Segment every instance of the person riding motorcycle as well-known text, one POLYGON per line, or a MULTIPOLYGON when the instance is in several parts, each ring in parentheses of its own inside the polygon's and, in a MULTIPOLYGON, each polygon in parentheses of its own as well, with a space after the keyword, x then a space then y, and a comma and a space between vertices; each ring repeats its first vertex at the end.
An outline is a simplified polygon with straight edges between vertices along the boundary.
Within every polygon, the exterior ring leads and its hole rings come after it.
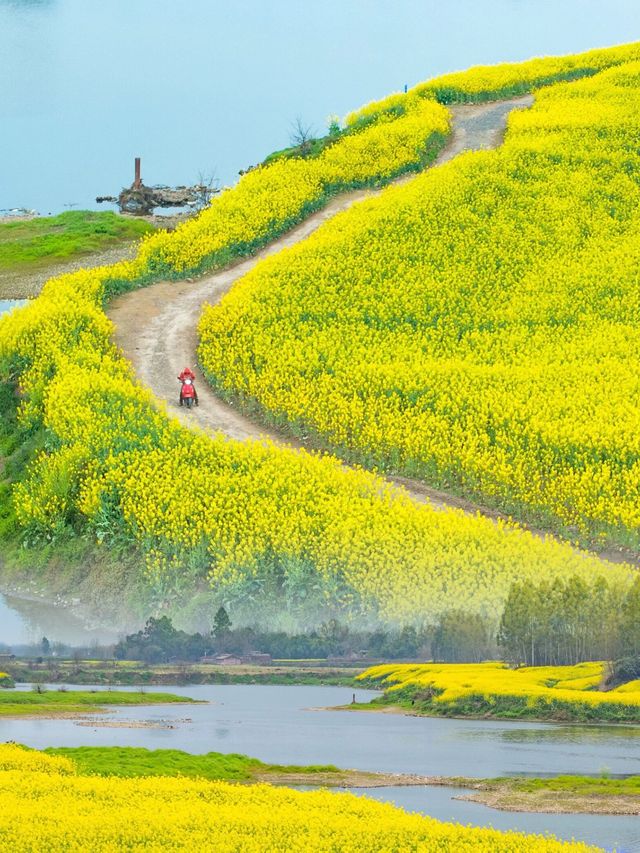
POLYGON ((182 382, 188 378, 194 381, 196 377, 194 372, 187 366, 182 371, 177 378, 182 382))
MULTIPOLYGON (((181 384, 179 402, 182 407, 185 403, 185 400, 193 401, 197 406, 199 403, 198 396, 195 387, 193 383, 196 377, 194 372, 189 367, 185 367, 177 377, 181 384)), ((187 406, 191 406, 191 403, 187 401, 187 406)))

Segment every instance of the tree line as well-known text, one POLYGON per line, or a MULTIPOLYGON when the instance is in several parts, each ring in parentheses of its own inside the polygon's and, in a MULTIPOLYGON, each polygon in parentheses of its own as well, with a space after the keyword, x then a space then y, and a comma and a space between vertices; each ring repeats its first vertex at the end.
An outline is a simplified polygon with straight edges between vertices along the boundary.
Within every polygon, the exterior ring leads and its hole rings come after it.
POLYGON ((500 622, 496 639, 505 659, 513 663, 533 666, 548 665, 570 665, 589 660, 615 660, 623 658, 640 658, 640 575, 627 590, 600 578, 589 584, 576 575, 563 580, 537 583, 521 582, 512 584, 500 622))
POLYGON ((456 609, 445 613, 437 624, 420 628, 408 625, 392 630, 379 627, 369 630, 357 630, 332 619, 309 631, 294 634, 251 627, 234 628, 225 608, 219 607, 210 632, 192 634, 176 629, 168 617, 150 618, 142 630, 124 637, 114 648, 114 656, 119 659, 132 659, 155 663, 174 660, 193 661, 205 656, 227 653, 246 655, 253 651, 266 653, 277 659, 306 659, 355 656, 373 660, 436 659, 452 661, 480 661, 498 654, 494 638, 487 622, 477 615, 456 609))
POLYGON ((168 617, 151 618, 139 632, 129 635, 115 646, 114 657, 143 660, 150 663, 174 660, 194 661, 204 656, 226 653, 245 655, 253 651, 268 653, 275 659, 318 658, 359 656, 373 660, 416 659, 449 662, 477 662, 488 659, 502 658, 514 665, 570 665, 589 660, 619 661, 616 671, 622 681, 637 670, 640 678, 640 574, 629 588, 623 588, 602 578, 589 582, 577 576, 546 582, 523 581, 512 584, 499 622, 461 608, 444 612, 436 624, 422 627, 405 626, 396 630, 377 628, 367 631, 354 629, 331 619, 313 630, 297 634, 246 627, 234 628, 225 609, 221 606, 215 615, 210 633, 190 634, 175 628, 168 617))
POLYGON ((356 656, 364 656, 375 659, 397 659, 422 657, 430 652, 430 631, 407 626, 395 631, 379 629, 368 631, 356 631, 332 619, 312 631, 296 634, 250 627, 234 627, 225 609, 221 607, 217 612, 210 632, 192 634, 176 629, 168 617, 150 618, 142 630, 127 636, 115 646, 114 656, 119 659, 133 659, 156 663, 174 660, 193 661, 205 656, 227 653, 246 655, 254 651, 266 653, 277 659, 305 659, 356 656))

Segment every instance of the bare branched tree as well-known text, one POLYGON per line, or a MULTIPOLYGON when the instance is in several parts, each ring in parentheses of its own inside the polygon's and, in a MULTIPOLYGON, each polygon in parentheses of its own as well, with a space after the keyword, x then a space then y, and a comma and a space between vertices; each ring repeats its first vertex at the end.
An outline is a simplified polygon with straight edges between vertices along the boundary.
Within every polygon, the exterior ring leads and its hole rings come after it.
POLYGON ((312 125, 307 125, 299 114, 291 124, 290 131, 290 141, 291 145, 299 148, 302 155, 306 156, 310 153, 311 145, 314 135, 314 129, 312 125))
POLYGON ((196 185, 192 188, 195 190, 195 200, 192 205, 195 210, 201 210, 209 205, 213 195, 220 192, 219 181, 214 170, 210 172, 199 171, 196 185))

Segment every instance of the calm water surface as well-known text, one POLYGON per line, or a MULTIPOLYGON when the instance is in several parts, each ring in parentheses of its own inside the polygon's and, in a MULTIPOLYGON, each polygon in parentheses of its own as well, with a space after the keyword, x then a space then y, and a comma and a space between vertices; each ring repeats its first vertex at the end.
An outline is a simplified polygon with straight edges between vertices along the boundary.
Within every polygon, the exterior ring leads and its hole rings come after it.
MULTIPOLYGON (((312 710, 351 701, 351 688, 303 686, 205 685, 170 689, 174 692, 211 702, 207 705, 128 708, 105 715, 104 719, 163 721, 176 726, 172 729, 139 729, 86 727, 69 720, 0 720, 0 740, 17 740, 38 748, 53 745, 134 745, 152 748, 176 748, 198 753, 210 751, 242 752, 273 763, 328 763, 367 770, 442 775, 493 776, 513 774, 598 773, 605 768, 614 773, 640 773, 640 728, 560 726, 540 724, 417 718, 361 712, 354 713, 312 710)), ((542 815, 503 813, 451 798, 464 791, 436 788, 383 788, 365 793, 441 819, 537 832, 549 831, 564 838, 576 837, 604 847, 640 851, 640 821, 636 818, 606 816, 542 815)), ((365 690, 356 692, 360 701, 377 694, 365 690)))
POLYGON ((201 171, 215 171, 224 184, 235 182, 238 170, 259 161, 269 152, 289 144, 289 126, 297 115, 322 133, 328 114, 342 115, 368 101, 441 73, 481 63, 526 59, 533 55, 568 53, 640 38, 640 9, 637 0, 459 0, 325 0, 320 4, 295 0, 43 0, 0 0, 0 209, 21 206, 47 213, 74 207, 95 207, 94 196, 116 192, 131 181, 133 156, 143 156, 143 177, 147 183, 192 183, 201 171))

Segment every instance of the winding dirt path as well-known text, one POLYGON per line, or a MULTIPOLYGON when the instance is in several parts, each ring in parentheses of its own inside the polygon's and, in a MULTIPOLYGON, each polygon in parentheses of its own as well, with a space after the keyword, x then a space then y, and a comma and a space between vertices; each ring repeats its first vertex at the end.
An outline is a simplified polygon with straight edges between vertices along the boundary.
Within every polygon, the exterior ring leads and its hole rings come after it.
MULTIPOLYGON (((259 261, 303 240, 330 218, 361 200, 378 195, 382 190, 361 190, 337 195, 329 204, 256 254, 232 266, 205 276, 197 280, 164 281, 126 294, 110 302, 107 313, 116 326, 115 341, 133 365, 140 380, 152 390, 155 396, 165 401, 171 413, 189 427, 197 425, 209 432, 219 431, 236 440, 266 437, 280 444, 299 447, 301 443, 250 419, 215 395, 196 367, 197 325, 205 303, 216 304, 237 280, 254 268, 259 261), (186 412, 177 405, 178 385, 176 376, 186 364, 197 370, 200 407, 186 412)), ((462 151, 496 147, 502 139, 508 114, 514 109, 530 106, 534 98, 526 97, 490 104, 453 107, 453 133, 434 165, 446 162, 462 151)), ((394 183, 403 183, 415 176, 409 174, 394 183)), ((430 492, 420 489, 421 497, 427 497, 430 492)), ((445 503, 444 498, 436 498, 437 503, 445 503)))
MULTIPOLYGON (((184 425, 211 433, 220 432, 235 440, 267 438, 277 444, 297 448, 304 447, 305 443, 245 416, 237 407, 218 398, 196 366, 197 326, 204 304, 216 304, 238 279, 245 275, 263 259, 303 240, 330 218, 361 200, 378 195, 383 190, 362 190, 342 194, 332 199, 329 204, 256 254, 232 266, 195 280, 165 281, 126 294, 112 301, 107 312, 116 326, 115 341, 134 367, 137 375, 184 425), (177 375, 186 364, 196 370, 200 407, 190 410, 181 409, 177 403, 178 389, 177 375)), ((452 135, 433 165, 441 165, 463 151, 495 148, 501 144, 509 112, 530 106, 533 102, 532 95, 503 101, 452 107, 452 135)), ((429 501, 438 508, 455 507, 474 514, 479 513, 492 519, 505 518, 503 514, 465 499, 431 488, 421 481, 400 477, 387 477, 388 481, 402 487, 417 501, 429 501)), ((626 561, 637 562, 633 553, 609 549, 601 556, 616 562, 626 561)), ((412 179, 415 175, 407 175, 393 182, 399 184, 412 179)), ((531 531, 541 536, 549 535, 543 531, 528 527, 531 531)))

